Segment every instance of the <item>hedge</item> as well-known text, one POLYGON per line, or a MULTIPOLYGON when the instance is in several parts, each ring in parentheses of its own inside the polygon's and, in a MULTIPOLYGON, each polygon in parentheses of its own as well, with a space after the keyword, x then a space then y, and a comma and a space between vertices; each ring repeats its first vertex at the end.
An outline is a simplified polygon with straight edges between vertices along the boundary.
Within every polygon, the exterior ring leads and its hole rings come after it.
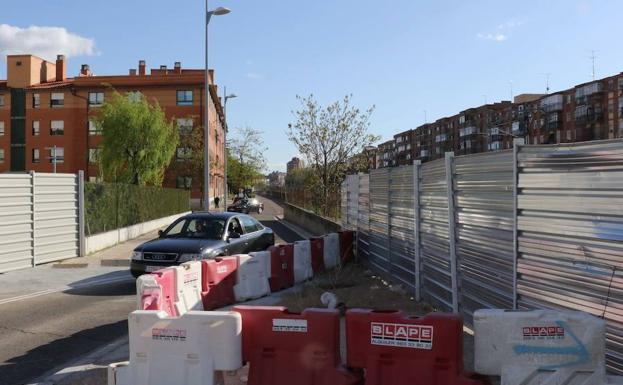
POLYGON ((186 190, 121 184, 85 183, 85 231, 87 236, 96 234, 184 212, 190 211, 190 192, 186 190))

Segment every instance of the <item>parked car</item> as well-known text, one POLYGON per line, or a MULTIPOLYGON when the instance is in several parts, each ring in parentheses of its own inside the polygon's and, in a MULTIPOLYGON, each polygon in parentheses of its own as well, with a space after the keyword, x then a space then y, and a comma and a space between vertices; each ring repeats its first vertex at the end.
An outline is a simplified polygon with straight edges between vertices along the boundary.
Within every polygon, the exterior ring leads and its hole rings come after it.
POLYGON ((256 198, 235 198, 233 204, 227 207, 227 212, 238 212, 248 214, 252 212, 262 213, 264 209, 264 204, 256 198))
POLYGON ((255 219, 245 214, 197 212, 180 218, 174 222, 163 231, 159 231, 159 238, 144 243, 134 249, 131 259, 131 272, 134 277, 169 266, 176 265, 189 261, 215 258, 221 256, 240 254, 264 250, 274 244, 274 234, 272 229, 264 226, 255 219))

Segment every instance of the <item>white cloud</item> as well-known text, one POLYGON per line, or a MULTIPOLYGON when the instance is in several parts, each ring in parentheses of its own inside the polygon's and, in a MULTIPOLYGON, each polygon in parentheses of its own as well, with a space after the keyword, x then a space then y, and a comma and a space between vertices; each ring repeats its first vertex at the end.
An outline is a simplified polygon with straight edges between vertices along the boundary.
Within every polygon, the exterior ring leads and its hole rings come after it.
POLYGON ((83 37, 73 33, 62 27, 32 26, 26 28, 22 28, 5 24, 0 24, 0 55, 21 54, 33 54, 41 57, 47 60, 54 60, 57 54, 63 54, 68 57, 72 56, 97 55, 95 48, 95 40, 83 37))
POLYGON ((476 35, 479 39, 495 41, 496 42, 502 42, 508 39, 508 32, 513 29, 522 25, 523 25, 523 21, 510 20, 498 25, 496 31, 487 33, 479 33, 476 35))
POLYGON ((492 34, 493 33, 484 34, 480 33, 476 35, 478 36, 476 37, 487 40, 493 40, 497 42, 501 42, 506 40, 507 36, 504 34, 500 33, 492 34))
POLYGON ((264 78, 264 76, 258 73, 252 72, 248 72, 245 76, 249 79, 255 80, 259 80, 264 78))

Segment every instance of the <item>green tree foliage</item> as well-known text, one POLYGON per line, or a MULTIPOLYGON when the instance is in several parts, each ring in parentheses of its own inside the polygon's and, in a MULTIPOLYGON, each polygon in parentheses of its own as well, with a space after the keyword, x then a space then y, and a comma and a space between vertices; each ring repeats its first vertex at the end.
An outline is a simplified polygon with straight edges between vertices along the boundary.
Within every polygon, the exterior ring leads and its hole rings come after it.
POLYGON ((301 108, 293 113, 296 119, 294 123, 290 124, 287 133, 288 137, 296 146, 299 152, 305 156, 311 169, 315 173, 319 189, 321 193, 323 210, 325 215, 329 215, 332 206, 330 197, 338 194, 340 186, 348 169, 348 162, 354 155, 359 153, 366 147, 379 140, 379 137, 368 133, 370 117, 373 111, 374 106, 364 111, 351 105, 351 95, 347 95, 341 100, 322 108, 311 94, 305 98, 297 96, 301 104, 301 108))
POLYGON ((234 138, 228 142, 230 143, 228 154, 228 179, 229 189, 234 192, 253 186, 257 180, 261 178, 262 172, 265 168, 266 161, 264 155, 267 150, 262 139, 262 132, 258 130, 248 127, 236 129, 234 138))
POLYGON ((101 153, 99 155, 100 166, 105 180, 138 185, 161 185, 165 169, 168 165, 175 152, 179 140, 177 130, 173 123, 166 120, 164 112, 156 102, 150 103, 141 95, 122 95, 115 91, 107 101, 99 110, 94 120, 102 131, 101 153))

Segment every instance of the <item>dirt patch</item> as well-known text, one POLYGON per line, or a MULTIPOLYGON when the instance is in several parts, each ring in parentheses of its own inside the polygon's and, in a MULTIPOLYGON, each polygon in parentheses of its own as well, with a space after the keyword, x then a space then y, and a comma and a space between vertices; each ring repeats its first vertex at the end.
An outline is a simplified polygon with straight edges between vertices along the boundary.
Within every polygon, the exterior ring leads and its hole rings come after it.
POLYGON ((299 312, 307 308, 316 307, 324 307, 320 300, 321 295, 326 292, 330 292, 336 295, 340 301, 348 308, 400 309, 411 315, 421 316, 433 310, 428 304, 416 302, 401 285, 392 285, 374 273, 357 264, 350 264, 341 269, 326 272, 316 275, 314 279, 303 284, 298 291, 283 296, 279 305, 287 307, 292 311, 299 312))

